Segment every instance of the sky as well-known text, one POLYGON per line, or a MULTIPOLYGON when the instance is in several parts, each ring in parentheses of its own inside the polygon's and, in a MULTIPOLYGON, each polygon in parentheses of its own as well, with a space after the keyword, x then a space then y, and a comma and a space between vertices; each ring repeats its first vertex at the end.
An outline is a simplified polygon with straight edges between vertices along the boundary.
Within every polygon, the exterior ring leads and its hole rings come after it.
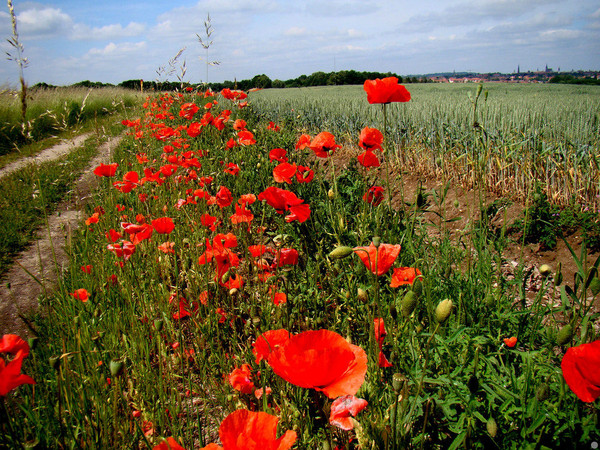
MULTIPOLYGON (((115 84, 132 79, 165 81, 182 79, 191 83, 249 79, 258 74, 265 74, 272 79, 286 80, 318 71, 327 72, 345 70, 392 72, 402 76, 457 71, 508 73, 541 70, 547 66, 555 70, 600 70, 600 2, 593 0, 427 0, 412 1, 380 0, 184 0, 177 1, 131 0, 53 0, 36 2, 13 0, 19 37, 28 63, 23 75, 30 86, 40 81, 59 86, 86 80, 115 84), (207 37, 206 25, 209 14, 211 36, 207 37), (198 37, 209 47, 205 49, 198 37)), ((12 35, 12 26, 8 8, 5 2, 0 14, 0 50, 15 56, 15 50, 7 41, 12 35)), ((17 63, 5 58, 0 67, 0 85, 17 86, 19 73, 17 63)))

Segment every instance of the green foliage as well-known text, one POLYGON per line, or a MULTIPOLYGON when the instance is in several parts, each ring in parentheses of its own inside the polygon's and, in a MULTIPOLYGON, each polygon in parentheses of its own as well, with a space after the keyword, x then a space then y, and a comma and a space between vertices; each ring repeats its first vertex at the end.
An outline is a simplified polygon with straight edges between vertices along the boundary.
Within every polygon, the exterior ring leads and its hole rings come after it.
MULTIPOLYGON (((229 411, 244 408, 278 415, 281 430, 295 429, 299 448, 320 448, 326 445, 355 448, 556 448, 584 446, 598 439, 598 417, 593 408, 577 399, 563 381, 560 365, 563 348, 556 344, 556 331, 568 320, 573 329, 571 344, 588 342, 596 338, 589 298, 600 260, 592 267, 585 267, 586 255, 573 255, 579 268, 574 285, 562 285, 546 275, 536 293, 528 290, 534 269, 519 267, 508 273, 502 262, 503 245, 479 223, 457 243, 427 216, 444 199, 427 191, 391 210, 385 201, 376 207, 361 200, 366 188, 372 184, 363 170, 350 162, 342 172, 334 158, 316 159, 311 150, 294 149, 301 131, 282 119, 279 133, 266 127, 276 114, 239 110, 220 97, 211 112, 231 107, 231 115, 222 132, 208 125, 198 137, 185 139, 186 148, 165 154, 165 141, 155 139, 144 125, 142 138, 128 137, 112 157, 119 165, 114 179, 104 179, 87 212, 102 211, 97 223, 79 229, 73 238, 72 261, 56 294, 44 300, 49 316, 36 319, 41 339, 23 369, 39 382, 35 387, 21 386, 17 397, 6 398, 11 427, 0 427, 5 442, 37 442, 40 447, 131 448, 156 445, 161 437, 176 436, 189 449, 216 441, 218 425, 229 411), (328 423, 332 400, 317 390, 292 385, 276 374, 266 362, 257 362, 252 345, 263 332, 283 328, 293 333, 321 329, 333 330, 366 352, 369 369, 357 395, 369 402, 353 431, 342 431, 328 423), (248 204, 254 218, 250 224, 233 224, 231 218, 240 195, 257 194, 276 184, 268 154, 272 148, 285 148, 290 163, 309 165, 316 173, 312 183, 277 184, 310 205, 310 219, 303 223, 289 221, 265 201, 248 204), (355 252, 345 251, 341 259, 327 257, 335 247, 367 246, 372 242, 402 246, 393 268, 416 267, 423 274, 415 284, 391 288, 391 271, 377 276, 365 266, 355 252), (106 247, 109 230, 124 232, 122 223, 147 223, 165 215, 175 220, 174 232, 140 241, 129 259, 119 258, 106 247), (224 275, 215 273, 214 258, 208 261, 216 233, 234 233, 237 243, 225 259, 241 261, 224 275), (131 171, 148 176, 163 167, 168 160, 178 168, 159 182, 138 182, 129 193, 116 190, 112 183, 131 171), (233 389, 227 375, 243 364, 249 364, 254 387, 271 387, 271 393, 260 398, 233 389), (248 249, 258 244, 276 252, 289 247, 299 251, 298 265, 273 265, 266 283, 263 267, 274 260, 270 252, 255 260, 248 249), (225 149, 226 143, 238 136, 231 124, 244 117, 258 144, 225 149), (205 200, 204 192, 213 197, 221 185, 230 188, 234 203, 221 207, 205 200), (204 214, 214 215, 220 223, 213 231, 201 223, 204 214), (73 297, 74 290, 84 288, 92 294, 86 303, 73 297), (228 161, 240 165, 240 173, 234 176, 222 170, 228 161), (223 285, 235 275, 243 277, 244 285, 234 288, 223 285), (387 334, 375 336, 375 319, 383 319, 387 334), (274 304, 273 290, 286 294, 286 303, 274 304), (183 164, 183 153, 197 157, 199 165, 183 164), (163 253, 158 246, 172 241, 174 253, 163 253), (517 337, 513 348, 504 343, 504 338, 517 337), (380 367, 380 353, 392 366, 380 367), (202 176, 212 176, 212 183, 200 182, 202 176), (90 274, 80 269, 90 264, 90 274)), ((192 95, 181 98, 163 96, 157 104, 168 105, 165 124, 173 129, 190 123, 177 115, 182 102, 196 101, 201 111, 208 100, 192 95)), ((540 196, 532 205, 531 218, 545 217, 547 200, 540 196)), ((348 142, 344 150, 360 152, 356 145, 348 142)), ((134 238, 124 235, 117 243, 134 238)), ((493 213, 494 205, 481 218, 493 213)))

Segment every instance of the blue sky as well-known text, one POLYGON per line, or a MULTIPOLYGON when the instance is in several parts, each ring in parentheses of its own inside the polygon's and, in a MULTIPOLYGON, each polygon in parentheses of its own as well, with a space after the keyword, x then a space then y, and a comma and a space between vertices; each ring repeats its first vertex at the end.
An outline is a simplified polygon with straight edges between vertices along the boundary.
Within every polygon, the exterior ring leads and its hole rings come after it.
MULTIPOLYGON (((556 70, 588 69, 600 71, 600 3, 596 0, 437 0, 402 1, 386 0, 189 0, 179 1, 97 0, 53 0, 32 2, 13 0, 18 22, 18 30, 30 65, 24 71, 29 84, 40 82, 63 85, 85 80, 115 83, 130 79, 178 79, 185 61, 184 81, 197 82, 206 81, 206 54, 196 35, 205 36, 204 23, 210 13, 213 34, 207 61, 220 63, 209 67, 208 81, 240 80, 264 73, 272 79, 285 80, 317 71, 347 70, 393 72, 404 75, 451 71, 506 72, 543 69, 547 65, 556 70), (169 61, 184 47, 170 77, 156 72, 168 67, 169 61)), ((12 51, 5 39, 11 36, 10 16, 5 2, 0 14, 1 50, 12 51)), ((16 85, 19 71, 13 62, 5 60, 0 67, 0 84, 16 85)))

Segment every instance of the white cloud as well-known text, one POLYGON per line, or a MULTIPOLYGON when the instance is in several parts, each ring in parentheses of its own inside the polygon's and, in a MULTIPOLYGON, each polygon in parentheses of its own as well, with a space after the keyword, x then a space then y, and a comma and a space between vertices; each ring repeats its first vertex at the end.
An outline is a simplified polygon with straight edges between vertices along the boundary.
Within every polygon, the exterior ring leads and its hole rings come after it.
POLYGON ((32 8, 17 14, 17 21, 19 34, 26 38, 35 38, 57 36, 63 35, 71 29, 73 25, 73 21, 69 15, 56 8, 32 8))
POLYGON ((116 44, 112 42, 108 44, 103 48, 93 48, 88 51, 84 57, 85 58, 105 57, 118 58, 133 54, 137 55, 146 48, 146 41, 142 41, 137 43, 124 43, 116 44))
POLYGON ((539 34, 539 39, 542 41, 560 41, 567 40, 576 39, 581 37, 583 33, 579 30, 561 29, 552 30, 544 31, 539 34))
POLYGON ((138 36, 144 32, 146 28, 145 25, 131 21, 125 28, 120 24, 113 24, 100 27, 92 27, 82 24, 75 24, 69 39, 80 40, 107 40, 138 36))
POLYGON ((298 27, 294 26, 295 27, 288 28, 284 33, 285 36, 296 37, 303 36, 307 35, 307 31, 306 28, 302 27, 298 27))

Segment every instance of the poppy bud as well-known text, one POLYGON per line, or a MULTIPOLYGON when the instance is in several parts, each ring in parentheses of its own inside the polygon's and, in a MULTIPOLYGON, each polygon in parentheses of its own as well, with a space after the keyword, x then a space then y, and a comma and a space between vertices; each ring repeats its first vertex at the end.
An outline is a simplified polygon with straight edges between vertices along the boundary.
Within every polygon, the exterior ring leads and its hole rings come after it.
POLYGON ((56 356, 54 356, 49 358, 49 363, 52 368, 56 370, 58 370, 60 366, 61 361, 60 357, 56 356))
POLYGON ((346 257, 352 254, 353 252, 353 248, 348 246, 338 246, 333 250, 329 253, 328 257, 331 259, 341 259, 346 257))
POLYGON ((486 295, 484 303, 489 308, 493 308, 495 305, 495 297, 493 293, 492 292, 488 292, 486 295))
POLYGON ((259 169, 260 169, 261 165, 260 161, 258 164, 257 162, 256 168, 259 169))
POLYGON ((406 292, 406 293, 400 304, 400 308, 402 315, 406 318, 410 317, 416 306, 417 302, 417 296, 414 291, 410 290, 406 292))
POLYGON ((32 337, 28 339, 28 344, 31 350, 35 349, 36 345, 37 346, 39 339, 38 341, 38 337, 32 337))
POLYGON ((230 278, 231 274, 229 270, 225 272, 221 279, 222 283, 224 284, 228 282, 230 278))
POLYGON ((573 335, 573 328, 571 324, 568 324, 559 330, 556 341, 557 341, 557 344, 561 346, 567 344, 571 339, 573 335))
POLYGON ((333 189, 331 189, 328 191, 328 195, 329 199, 334 199, 335 197, 335 193, 333 189))
POLYGON ((154 321, 154 325, 157 331, 161 331, 163 327, 164 323, 165 322, 161 319, 157 319, 154 321))
POLYGON ((562 282, 563 277, 562 274, 562 270, 561 272, 562 265, 560 261, 557 266, 557 267, 554 279, 554 284, 555 286, 559 286, 562 282))
POLYGON ((549 395, 549 388, 547 384, 543 383, 537 388, 536 393, 536 399, 540 402, 541 402, 547 399, 549 395))
POLYGON ((357 293, 357 299, 364 303, 366 303, 368 300, 368 296, 367 291, 361 288, 358 288, 357 293))
POLYGON ((595 296, 596 295, 600 292, 600 280, 598 277, 594 277, 591 281, 589 286, 593 295, 595 296))
POLYGON ((438 304, 435 311, 435 318, 438 323, 442 324, 447 320, 451 313, 454 305, 451 299, 445 299, 438 304))
POLYGON ((552 272, 552 271, 551 267, 547 264, 544 264, 539 267, 539 271, 541 275, 543 278, 547 278, 552 272))
POLYGON ((494 418, 490 417, 486 424, 486 427, 487 431, 492 438, 496 436, 498 429, 497 424, 494 418))
POLYGON ((380 245, 381 240, 379 236, 374 236, 372 240, 373 245, 374 245, 377 249, 380 245))
POLYGON ((109 364, 111 376, 116 377, 122 375, 124 368, 124 362, 120 360, 113 360, 115 359, 111 360, 110 365, 109 364))
POLYGON ((238 293, 238 289, 236 288, 232 288, 231 290, 230 288, 229 294, 230 296, 234 296, 238 293))

